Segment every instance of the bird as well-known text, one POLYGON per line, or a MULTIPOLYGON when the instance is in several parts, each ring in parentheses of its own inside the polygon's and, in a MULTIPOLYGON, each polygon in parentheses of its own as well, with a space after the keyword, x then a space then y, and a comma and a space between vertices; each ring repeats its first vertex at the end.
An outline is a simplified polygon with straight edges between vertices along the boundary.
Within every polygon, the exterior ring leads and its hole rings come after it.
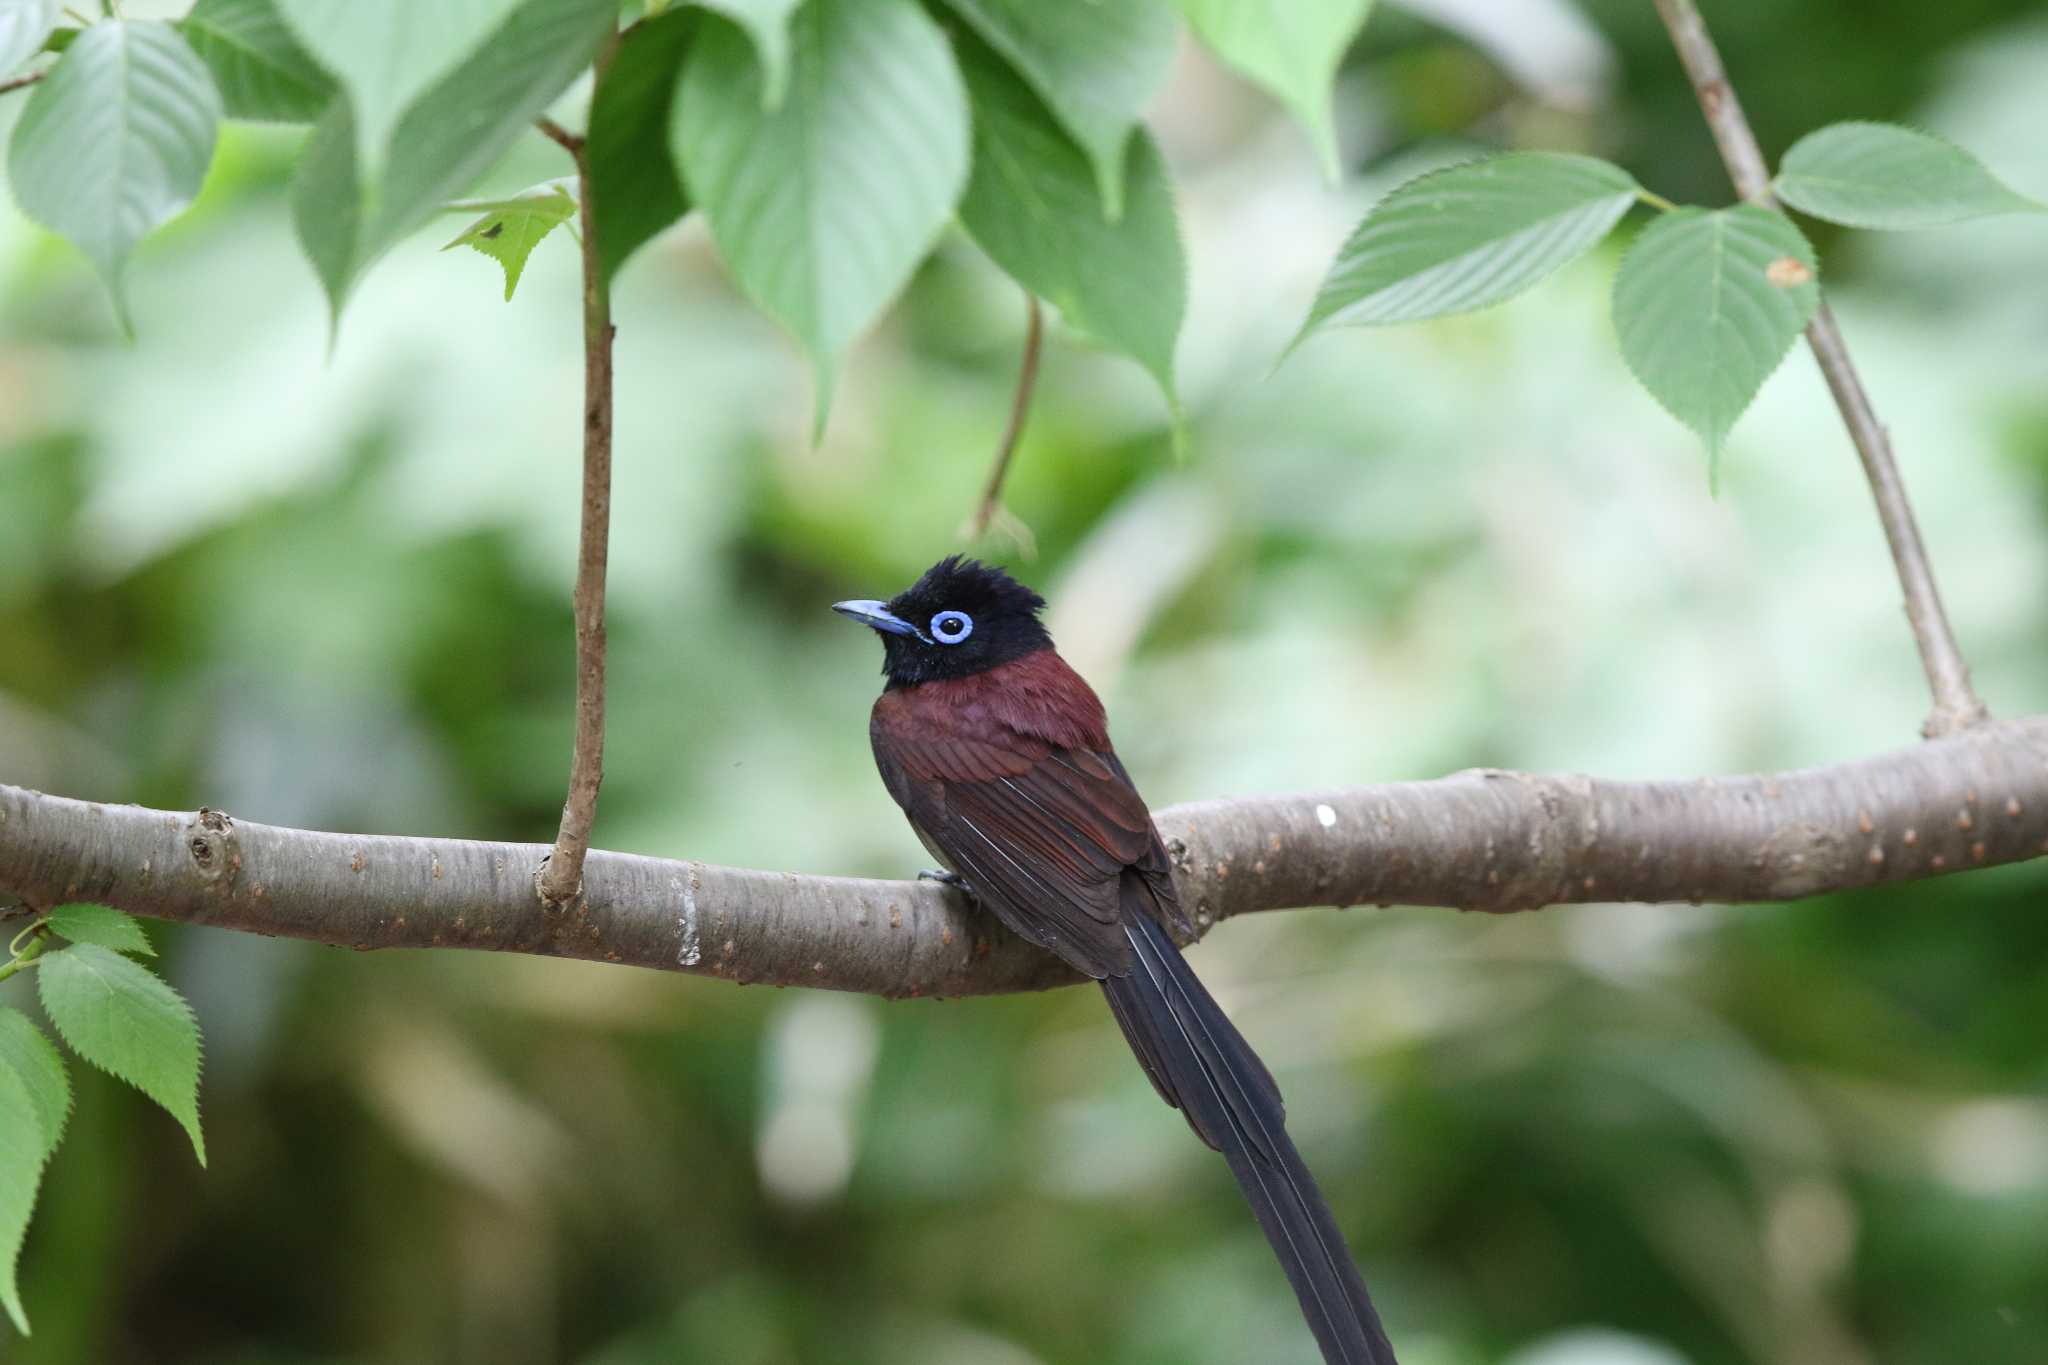
POLYGON ((871 713, 870 739, 882 782, 941 869, 921 874, 953 885, 1019 936, 1061 958, 1098 985, 1137 1060, 1164 1101, 1180 1110, 1197 1137, 1224 1156, 1293 1287, 1304 1315, 1328 1365, 1396 1365, 1395 1354, 1333 1215, 1286 1130, 1283 1101, 1272 1075, 1184 960, 1172 935, 1193 936, 1176 891, 1169 852, 1108 735, 1105 709, 1093 689, 1060 657, 1040 616, 1045 599, 1000 568, 956 555, 942 559, 894 599, 840 601, 831 610, 875 630, 884 645, 884 688, 871 713))

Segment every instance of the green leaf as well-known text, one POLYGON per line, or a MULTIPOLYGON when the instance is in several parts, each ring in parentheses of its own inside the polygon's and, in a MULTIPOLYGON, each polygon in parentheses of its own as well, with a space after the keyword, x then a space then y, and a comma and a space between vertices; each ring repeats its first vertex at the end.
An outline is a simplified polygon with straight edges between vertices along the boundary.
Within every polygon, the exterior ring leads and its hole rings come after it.
POLYGON ((1308 131, 1327 174, 1334 180, 1338 169, 1330 102, 1335 72, 1347 48, 1366 22, 1373 0, 1175 0, 1202 41, 1223 60, 1282 101, 1308 131))
POLYGON ((466 245, 500 262, 505 274, 505 299, 510 302, 531 251, 553 230, 577 214, 578 202, 561 182, 550 182, 510 199, 461 206, 481 210, 482 215, 443 249, 466 245))
POLYGON ((1485 308, 1522 292, 1593 247, 1636 200, 1638 185, 1624 170, 1594 158, 1554 153, 1512 153, 1432 171, 1393 190, 1374 206, 1340 250, 1303 327, 1303 336, 1325 324, 1376 324, 1411 321, 1485 308))
POLYGON ((1103 219, 1088 158, 1056 124, 1041 100, 987 48, 969 37, 958 46, 974 115, 973 171, 960 210, 962 221, 981 248, 1025 288, 1056 306, 1070 324, 1146 366, 1176 406, 1172 363, 1185 303, 1186 273, 1171 186, 1163 160, 1147 132, 1139 131, 1123 172, 1125 213, 1115 224, 1103 219))
POLYGON ((46 1150, 36 1116, 34 1096, 15 1072, 0 1067, 0 1300, 23 1337, 31 1332, 17 1285, 17 1265, 45 1163, 46 1150))
POLYGON ((22 1083, 41 1141, 41 1159, 46 1159, 57 1148, 68 1118, 71 1101, 69 1082, 61 1057, 54 1045, 21 1011, 0 1006, 0 1071, 11 1074, 22 1083))
POLYGON ((965 93, 945 37, 912 0, 811 0, 794 19, 791 92, 778 109, 762 108, 760 71, 740 33, 724 25, 709 25, 687 59, 671 132, 685 181, 708 217, 714 235, 741 288, 803 341, 817 366, 817 422, 822 427, 838 356, 903 285, 949 219, 966 179, 969 131, 965 93))
POLYGON ((60 936, 75 943, 92 943, 120 952, 154 956, 154 951, 141 926, 133 917, 113 908, 96 904, 81 903, 61 906, 49 912, 49 927, 60 936))
POLYGON ((1125 149, 1141 110, 1163 81, 1177 48, 1178 28, 1171 6, 1163 0, 1122 0, 1118 3, 1047 4, 1042 0, 945 0, 951 9, 1031 87, 1087 155, 1102 202, 1112 220, 1121 215, 1125 149))
POLYGON ((704 8, 723 15, 739 25, 749 36, 765 76, 761 91, 763 107, 772 110, 780 105, 786 93, 791 56, 790 21, 802 0, 695 0, 704 8))
POLYGON ((196 1021, 184 1000, 168 985, 139 964, 96 944, 78 944, 42 957, 36 970, 41 1002, 58 1031, 79 1056, 143 1091, 175 1117, 185 1129, 202 1166, 206 1160, 197 1107, 200 1044, 196 1021))
POLYGON ((1704 437, 1716 459, 1726 434, 1809 321, 1818 304, 1817 263, 1810 245, 1784 215, 1748 204, 1722 210, 1683 209, 1663 215, 1646 228, 1623 260, 1615 285, 1613 311, 1622 353, 1634 374, 1662 405, 1704 437))
POLYGON ((681 63, 698 28, 699 14, 681 9, 635 25, 626 32, 594 96, 585 146, 594 222, 606 284, 638 248, 687 212, 688 201, 668 146, 668 130, 681 63))
POLYGON ((277 11, 273 0, 200 0, 178 26, 186 41, 211 69, 228 117, 261 121, 310 122, 321 116, 333 94, 334 82, 297 42, 277 11))
POLYGON ((295 232, 328 296, 333 325, 337 326, 346 295, 362 266, 358 256, 362 208, 354 151, 354 130, 348 100, 337 97, 313 128, 292 179, 291 194, 295 232))
POLYGON ((42 1170, 61 1139, 71 1105, 70 1085, 62 1059, 52 1042, 20 1011, 0 1006, 0 1300, 24 1336, 29 1330, 16 1281, 17 1264, 42 1170))
POLYGON ((462 191, 488 170, 590 63, 616 19, 613 0, 524 0, 483 48, 430 90, 403 118, 368 239, 376 254, 435 214, 445 200, 462 191))
POLYGON ((1803 136, 1786 154, 1773 188, 1784 203, 1816 217, 1851 226, 1884 229, 1907 229, 1942 225, 2000 213, 2043 210, 2045 206, 2009 188, 1970 153, 1938 137, 1894 125, 1848 121, 1803 136))
POLYGON ((349 101, 337 98, 315 128, 293 183, 294 220, 301 241, 327 291, 336 318, 360 273, 400 238, 426 221, 482 175, 589 63, 617 15, 612 0, 524 0, 484 46, 425 94, 401 120, 384 177, 374 196, 365 196, 354 153, 357 144, 349 101))
POLYGON ((0 78, 7 77, 40 52, 56 24, 61 6, 58 0, 0 0, 0 78))
POLYGON ((356 134, 356 156, 374 180, 403 114, 431 87, 482 46, 513 10, 517 0, 277 0, 279 12, 303 45, 341 84, 351 102, 356 134))
POLYGON ((12 135, 8 168, 19 204, 29 216, 73 242, 90 258, 107 283, 126 326, 122 273, 128 254, 144 236, 187 206, 198 192, 211 159, 222 104, 207 68, 168 24, 149 21, 106 21, 88 28, 37 87, 12 135))

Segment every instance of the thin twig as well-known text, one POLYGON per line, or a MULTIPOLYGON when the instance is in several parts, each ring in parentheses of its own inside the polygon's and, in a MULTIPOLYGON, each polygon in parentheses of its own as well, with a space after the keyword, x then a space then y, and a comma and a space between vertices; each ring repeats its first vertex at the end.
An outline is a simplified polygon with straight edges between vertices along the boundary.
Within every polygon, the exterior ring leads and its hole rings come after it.
POLYGON ((579 135, 568 130, 551 118, 543 116, 535 121, 537 129, 546 136, 554 141, 580 160, 585 140, 579 135))
MULTIPOLYGON (((584 431, 579 553, 573 597, 577 665, 574 745, 568 791, 555 843, 534 879, 542 902, 559 908, 579 896, 603 777, 606 647, 604 604, 608 554, 613 428, 613 325, 595 223, 591 178, 583 139, 542 118, 541 130, 569 150, 577 167, 582 266, 585 376, 584 431)), ((596 60, 597 80, 602 81, 613 46, 608 44, 596 60)))
POLYGON ((1028 419, 1043 347, 1043 312, 1039 299, 1027 291, 1027 328, 1018 378, 1008 419, 986 487, 968 528, 970 536, 978 537, 986 533, 1001 511, 1001 492, 1014 453, 1028 419))
POLYGON ((42 80, 47 73, 47 68, 23 74, 0 82, 0 95, 30 86, 42 80))
MULTIPOLYGON (((1969 671, 1953 635, 1886 431, 1876 416, 1830 308, 1823 301, 1806 330, 1807 339, 1861 459, 1900 580, 1907 614, 1935 705, 1921 728, 1929 739, 1985 722, 1990 714, 1970 683, 1969 671)), ((1694 0, 1655 0, 1737 191, 1744 200, 1776 208, 1768 166, 1694 0)))

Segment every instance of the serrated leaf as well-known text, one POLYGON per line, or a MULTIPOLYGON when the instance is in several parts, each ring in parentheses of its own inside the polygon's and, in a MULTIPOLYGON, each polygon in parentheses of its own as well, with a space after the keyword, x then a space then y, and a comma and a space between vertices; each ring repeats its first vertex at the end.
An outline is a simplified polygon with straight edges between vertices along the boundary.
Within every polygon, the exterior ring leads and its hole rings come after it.
POLYGON ((141 926, 133 917, 110 907, 86 902, 56 907, 48 916, 49 927, 60 936, 75 943, 93 943, 120 952, 155 956, 154 951, 141 926))
POLYGON ((77 944, 42 957, 36 970, 43 1009, 69 1046, 87 1061, 142 1090, 179 1121, 188 1134, 201 1165, 206 1159, 197 1106, 200 1048, 197 1024, 187 1004, 171 987, 142 966, 97 944, 77 944))
POLYGON ((466 245, 501 263, 505 278, 505 299, 510 302, 531 251, 553 230, 577 214, 578 202, 560 182, 551 182, 514 198, 466 206, 481 210, 481 216, 442 249, 446 250, 466 245))
POLYGON ((1518 294, 1593 247, 1635 202, 1639 187, 1626 171, 1595 158, 1553 153, 1510 153, 1428 173, 1393 190, 1370 211, 1339 252, 1302 329, 1303 336, 1326 324, 1376 324, 1411 321, 1485 308, 1518 294))
POLYGON ((56 23, 61 9, 60 0, 0 0, 0 79, 9 76, 42 50, 56 23))
POLYGON ((1818 307, 1817 263, 1811 246, 1785 216, 1752 204, 1720 210, 1683 209, 1660 216, 1645 229, 1623 260, 1614 286, 1613 311, 1622 353, 1634 374, 1662 405, 1704 437, 1715 457, 1728 431, 1781 360, 1818 307))
POLYGON ((211 159, 222 105, 208 69, 167 23, 112 20, 93 25, 73 44, 35 91, 15 128, 10 145, 9 172, 19 204, 29 216, 73 242, 90 258, 110 289, 125 327, 127 314, 120 278, 129 253, 143 237, 186 207, 197 194, 211 159))
POLYGON ((376 179, 402 116, 424 94, 485 44, 515 7, 516 0, 277 0, 279 13, 308 52, 339 81, 351 103, 356 139, 356 156, 369 179, 376 179))
POLYGON ((71 1104, 70 1086, 63 1061, 54 1044, 19 1010, 0 1006, 0 1072, 10 1073, 21 1082, 40 1140, 40 1159, 47 1159, 55 1150, 66 1126, 71 1104))
POLYGON ((299 44, 275 8, 275 0, 200 0, 178 26, 185 40, 211 69, 228 117, 258 121, 309 122, 319 118, 334 93, 334 82, 299 44))
POLYGON ((337 98, 315 128, 292 185, 295 228, 326 289, 337 319, 356 278, 397 240, 423 223, 483 174, 588 64, 617 15, 611 0, 524 0, 484 46, 426 93, 402 118, 382 183, 368 209, 354 153, 357 143, 348 100, 337 98))
POLYGON ((773 112, 762 108, 760 70, 738 30, 710 24, 687 58, 671 133, 686 184, 705 212, 729 268, 748 295, 801 339, 817 366, 817 418, 822 427, 838 356, 898 292, 948 220, 965 182, 968 163, 968 115, 964 89, 944 35, 912 0, 811 0, 793 19, 792 81, 787 99, 773 112))
POLYGON ((640 246, 685 214, 689 204, 669 149, 668 130, 681 63, 699 27, 700 14, 682 9, 633 25, 625 34, 595 94, 585 143, 594 222, 606 284, 640 246))
POLYGON ((1179 29, 1167 0, 1123 0, 1119 3, 1047 4, 1040 0, 946 0, 947 5, 1029 85, 1088 158, 1103 205, 1112 220, 1121 216, 1125 149, 1140 112, 1164 79, 1177 47, 1179 29))
POLYGON ((404 116, 368 239, 375 255, 435 214, 442 203, 480 177, 589 64, 615 21, 615 5, 608 0, 523 0, 482 49, 435 86, 404 116))
POLYGON ((1899 126, 1868 122, 1847 122, 1820 129, 1798 140, 1785 156, 1774 186, 1778 197, 1791 206, 1819 218, 1850 226, 1884 229, 1909 229, 1942 225, 2000 213, 2043 210, 2045 206, 2009 188, 1970 153, 1938 137, 1899 126))
POLYGON ((53 1043, 21 1011, 0 1006, 0 1300, 24 1336, 29 1330, 16 1279, 17 1264, 42 1170, 60 1142, 71 1107, 70 1085, 63 1061, 53 1043))
POLYGON ((1185 304, 1186 273, 1172 191, 1163 158, 1144 129, 1134 139, 1123 175, 1124 216, 1112 224, 1100 214, 1090 161, 1056 123, 1039 98, 987 47, 968 37, 958 47, 974 117, 973 171, 959 212, 973 239, 1014 279, 1057 308, 1071 325, 1143 364, 1157 379, 1171 406, 1177 405, 1173 372, 1174 353, 1185 304))
POLYGON ((702 7, 722 15, 743 28, 751 40, 764 75, 761 93, 763 107, 772 110, 781 104, 787 89, 791 49, 790 27, 791 17, 804 0, 693 0, 702 7))
POLYGON ((1306 128, 1327 174, 1334 180, 1338 167, 1330 104, 1335 74, 1342 57, 1367 20, 1373 0, 1175 0, 1202 41, 1224 61, 1281 100, 1306 128))
POLYGON ((33 1096, 18 1076, 5 1068, 0 1068, 0 1301, 22 1336, 29 1336, 30 1328, 18 1291, 17 1268, 20 1252, 31 1216, 45 1161, 42 1135, 36 1122, 33 1096))

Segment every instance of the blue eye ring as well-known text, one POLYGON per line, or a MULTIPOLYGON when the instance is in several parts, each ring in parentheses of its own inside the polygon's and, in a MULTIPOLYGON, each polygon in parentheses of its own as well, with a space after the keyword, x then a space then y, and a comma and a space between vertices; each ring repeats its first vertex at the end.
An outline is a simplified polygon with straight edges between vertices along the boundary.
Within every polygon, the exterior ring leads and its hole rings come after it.
POLYGON ((956 645, 967 639, 973 632, 974 622, 966 613, 955 610, 944 610, 931 617, 930 628, 932 636, 939 644, 956 645))

